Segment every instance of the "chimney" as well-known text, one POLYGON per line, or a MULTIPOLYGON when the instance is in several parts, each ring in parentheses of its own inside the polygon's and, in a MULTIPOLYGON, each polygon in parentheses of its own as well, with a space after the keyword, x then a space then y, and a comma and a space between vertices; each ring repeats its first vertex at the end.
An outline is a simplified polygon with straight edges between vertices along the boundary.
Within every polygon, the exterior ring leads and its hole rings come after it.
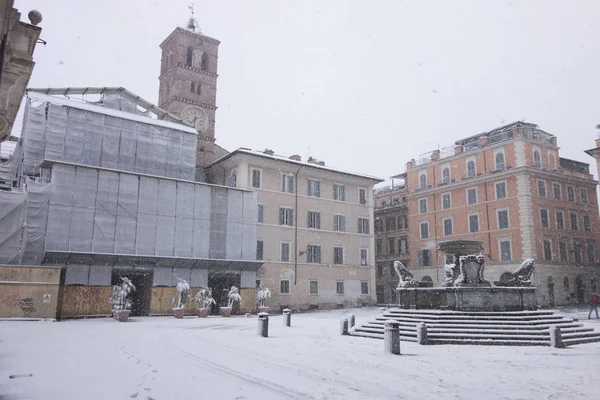
POLYGON ((440 156, 440 152, 439 150, 435 150, 432 154, 431 156, 431 160, 434 161, 435 161, 439 160, 440 156))
POLYGON ((270 149, 265 149, 263 153, 269 155, 274 155, 274 151, 270 149))
POLYGON ((307 161, 307 162, 312 163, 316 163, 317 161, 315 158, 311 157, 309 157, 307 161))
POLYGON ((323 161, 319 161, 315 163, 319 165, 321 166, 325 166, 325 162, 323 161))
POLYGON ((296 154, 293 155, 288 158, 291 160, 297 161, 301 161, 301 156, 296 154))
POLYGON ((415 161, 416 160, 412 159, 410 161, 406 163, 406 171, 413 169, 415 165, 415 161))

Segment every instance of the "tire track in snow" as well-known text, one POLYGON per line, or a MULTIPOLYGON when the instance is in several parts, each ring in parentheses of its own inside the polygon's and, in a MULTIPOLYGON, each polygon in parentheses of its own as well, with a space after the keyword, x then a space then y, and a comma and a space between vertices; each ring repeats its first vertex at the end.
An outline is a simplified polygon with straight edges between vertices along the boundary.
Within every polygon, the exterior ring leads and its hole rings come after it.
POLYGON ((318 400, 307 393, 300 393, 282 385, 277 384, 267 380, 261 379, 251 375, 243 373, 227 367, 217 364, 214 359, 204 358, 200 357, 185 350, 166 340, 166 335, 162 335, 161 340, 166 347, 174 351, 200 367, 208 371, 213 371, 215 370, 221 373, 226 374, 260 387, 274 392, 283 397, 299 400, 303 400, 307 399, 318 400))

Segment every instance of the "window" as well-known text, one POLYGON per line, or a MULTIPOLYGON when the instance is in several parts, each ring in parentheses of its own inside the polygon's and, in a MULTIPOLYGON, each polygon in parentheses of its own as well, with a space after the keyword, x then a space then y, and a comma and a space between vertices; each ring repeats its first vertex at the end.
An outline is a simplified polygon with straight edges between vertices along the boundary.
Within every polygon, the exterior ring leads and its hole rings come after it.
POLYGON ((280 219, 279 224, 282 225, 292 226, 294 225, 293 216, 293 209, 289 208, 280 208, 279 211, 279 215, 280 219))
POLYGON ((307 248, 307 263, 316 263, 320 264, 321 262, 321 246, 317 245, 308 245, 307 248))
POLYGON ((533 154, 534 162, 534 166, 537 168, 541 168, 541 156, 539 151, 537 150, 535 150, 533 154))
POLYGON ((377 239, 376 244, 376 254, 379 256, 383 254, 383 250, 382 241, 381 239, 377 239))
POLYGON ((333 189, 334 187, 334 192, 333 197, 334 195, 334 200, 345 201, 345 186, 340 184, 334 184, 333 189))
POLYGON ((476 175, 476 168, 475 161, 473 160, 471 160, 467 162, 467 177, 475 177, 476 175))
POLYGON ((588 192, 587 188, 580 188, 580 197, 581 203, 586 204, 588 204, 588 192))
POLYGON ((442 171, 442 179, 443 183, 447 184, 451 182, 450 172, 450 168, 448 167, 444 167, 442 171))
POLYGON ((395 230, 395 218, 393 217, 391 217, 386 219, 386 227, 387 231, 391 231, 395 230))
POLYGON ((568 276, 563 279, 563 285, 564 291, 568 293, 570 289, 570 284, 568 276))
MULTIPOLYGON (((369 219, 365 218, 358 218, 358 233, 361 234, 369 234, 369 219)), ((395 221, 395 219, 392 219, 392 221, 395 221)))
POLYGON ((290 294, 290 281, 288 280, 280 280, 280 294, 290 294))
POLYGON ((504 170, 505 168, 505 159, 503 151, 498 151, 495 155, 495 169, 498 170, 504 170))
POLYGON ((467 189, 467 202, 469 205, 478 203, 477 202, 477 189, 475 188, 469 188, 471 189, 467 189))
POLYGON ((401 238, 399 241, 399 252, 402 254, 407 254, 408 252, 407 239, 405 238, 401 238))
POLYGON ((186 60, 186 65, 189 67, 191 67, 193 63, 193 49, 192 47, 188 47, 187 49, 186 60))
POLYGON ((419 265, 422 266, 430 266, 431 253, 429 249, 421 249, 419 252, 419 265))
POLYGON ((441 196, 442 203, 442 207, 443 209, 447 209, 451 208, 451 197, 450 193, 446 193, 441 196))
POLYGON ((588 241, 587 246, 587 253, 588 263, 591 265, 595 264, 595 245, 594 241, 588 241))
POLYGON ((429 238, 428 237, 428 222, 421 222, 420 227, 420 235, 421 239, 429 238))
POLYGON ((581 244, 579 241, 574 241, 573 245, 574 257, 575 263, 579 264, 580 266, 582 263, 581 244))
POLYGON ((546 197, 546 182, 541 180, 539 180, 537 181, 538 191, 538 196, 541 197, 546 197))
POLYGON ((257 241, 256 254, 256 259, 259 260, 263 260, 264 258, 264 244, 262 240, 258 240, 260 241, 257 241))
POLYGON ((570 213, 570 220, 571 230, 576 231, 578 230, 578 218, 576 213, 570 213))
POLYGON ((427 211, 427 199, 425 198, 419 200, 419 207, 420 213, 426 213, 427 211))
POLYGON ((190 89, 191 92, 194 93, 195 93, 195 83, 193 82, 191 82, 190 89))
POLYGON ((556 211, 556 221, 557 229, 564 229, 564 215, 562 211, 556 211))
POLYGON ((294 193, 294 176, 285 174, 283 175, 282 176, 282 191, 285 192, 290 193, 294 193))
POLYGON ((394 245, 395 241, 394 238, 389 238, 388 241, 388 255, 394 255, 395 253, 394 245))
POLYGON ((252 169, 252 187, 255 188, 260 188, 261 186, 261 171, 256 169, 252 169))
POLYGON ((360 265, 363 266, 367 266, 368 264, 368 249, 362 248, 360 250, 360 265))
POLYGON ((310 180, 309 178, 308 183, 308 196, 316 197, 320 197, 320 181, 314 180, 310 180))
POLYGON ((263 223, 264 221, 264 208, 263 204, 258 204, 258 223, 263 223))
POLYGON ((553 183, 553 198, 560 201, 562 196, 561 195, 561 185, 557 183, 553 183))
POLYGON ((559 243, 559 252, 560 260, 563 262, 567 262, 568 260, 567 246, 566 241, 562 240, 560 240, 559 243))
POLYGON ((453 233, 453 227, 452 218, 445 218, 444 220, 443 218, 443 223, 444 235, 447 236, 452 235, 453 233))
POLYGON ((544 239, 543 243, 544 255, 544 259, 549 261, 552 260, 552 249, 551 240, 549 239, 544 239))
POLYGON ((500 260, 503 261, 510 261, 512 260, 511 247, 511 241, 506 239, 504 239, 499 241, 500 249, 500 260))
POLYGON ((479 218, 478 214, 468 215, 469 221, 469 232, 474 233, 479 232, 479 218))
POLYGON ((402 215, 398 217, 398 228, 401 229, 407 229, 408 227, 407 220, 406 216, 402 215))
POLYGON ((231 171, 230 174, 228 181, 228 185, 231 187, 236 187, 237 183, 237 170, 235 169, 231 171))
POLYGON ((338 231, 345 232, 346 230, 346 220, 345 216, 341 215, 334 215, 334 231, 338 231))
POLYGON ((589 232, 591 232, 591 225, 589 216, 585 215, 583 217, 583 223, 584 231, 589 232))
POLYGON ((567 186, 567 198, 569 202, 574 202, 575 200, 575 195, 574 188, 571 186, 567 186))
POLYGON ((499 210, 497 211, 498 225, 498 229, 505 229, 509 228, 509 213, 507 209, 502 209, 504 210, 499 210))
POLYGON ((548 211, 549 210, 541 208, 540 210, 541 226, 544 228, 548 228, 549 226, 549 216, 548 211))
POLYGON ((280 261, 287 262, 291 261, 290 260, 290 243, 288 242, 281 242, 280 245, 280 261))
POLYGON ((344 262, 343 248, 341 247, 334 247, 334 264, 343 264, 344 262))
POLYGON ((202 86, 199 82, 197 85, 196 92, 199 95, 203 94, 202 93, 202 89, 201 91, 202 86))
POLYGON ((319 294, 319 281, 309 281, 309 286, 310 294, 319 294))
POLYGON ((308 219, 307 224, 308 228, 320 229, 320 212, 310 211, 308 211, 308 219))
POLYGON ((383 266, 381 265, 377 265, 377 272, 378 276, 382 276, 383 274, 383 266))
POLYGON ((336 294, 341 295, 345 294, 344 293, 344 282, 338 282, 340 281, 336 282, 336 294))
POLYGON ((496 194, 496 200, 502 199, 506 198, 507 194, 506 193, 506 182, 498 182, 495 184, 496 194))
POLYGON ((361 294, 366 295, 370 294, 369 293, 369 287, 368 282, 363 282, 365 281, 361 282, 361 294))
POLYGON ((209 58, 208 54, 204 53, 202 55, 201 64, 201 68, 203 71, 207 71, 208 70, 208 66, 209 58))
POLYGON ((422 172, 419 176, 419 188, 422 189, 426 189, 427 187, 427 177, 425 172, 422 172))
POLYGON ((359 203, 362 204, 367 204, 367 190, 364 188, 359 188, 359 203))

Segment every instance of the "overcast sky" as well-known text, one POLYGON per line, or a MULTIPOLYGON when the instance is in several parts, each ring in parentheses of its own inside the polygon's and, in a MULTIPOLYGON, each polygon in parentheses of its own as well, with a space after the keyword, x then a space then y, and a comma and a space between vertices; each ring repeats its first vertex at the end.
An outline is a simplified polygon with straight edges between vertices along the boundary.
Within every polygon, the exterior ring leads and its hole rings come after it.
MULTIPOLYGON (((281 155, 299 154, 305 159, 309 154, 332 166, 385 178, 404 171, 406 161, 427 152, 452 145, 455 141, 520 119, 532 122, 558 137, 561 156, 589 163, 595 174, 595 160, 582 152, 593 147, 600 118, 600 1, 395 1, 256 1, 194 0, 195 10, 203 33, 220 40, 216 128, 217 143, 231 151, 241 146, 262 150, 269 147, 281 155)), ((29 10, 36 8, 43 14, 41 37, 48 45, 37 45, 34 56, 36 64, 29 87, 122 86, 156 104, 161 53, 159 45, 175 27, 185 25, 192 0, 15 0, 24 21, 29 10)))

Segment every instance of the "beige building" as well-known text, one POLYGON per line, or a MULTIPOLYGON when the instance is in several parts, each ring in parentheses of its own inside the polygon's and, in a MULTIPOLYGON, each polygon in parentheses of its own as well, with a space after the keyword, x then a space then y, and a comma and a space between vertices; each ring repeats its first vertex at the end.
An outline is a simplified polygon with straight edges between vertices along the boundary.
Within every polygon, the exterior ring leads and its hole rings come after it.
POLYGON ((328 167, 312 158, 304 163, 297 154, 288 158, 276 155, 271 151, 259 152, 246 149, 238 149, 207 167, 210 182, 255 190, 258 196, 257 258, 266 261, 257 272, 257 284, 270 289, 272 293, 271 306, 275 308, 289 307, 302 310, 373 304, 375 300, 375 284, 373 218, 373 185, 382 181, 377 178, 342 171, 328 167))
POLYGON ((486 278, 493 281, 505 279, 505 273, 514 271, 523 259, 532 258, 536 260, 535 282, 537 286, 540 304, 546 306, 583 303, 591 291, 597 291, 600 278, 599 230, 600 226, 596 190, 597 183, 589 171, 589 164, 560 157, 557 138, 530 123, 518 122, 458 141, 453 147, 422 156, 418 161, 411 160, 407 165, 409 228, 409 250, 413 258, 413 271, 418 279, 431 279, 439 284, 444 280, 443 264, 452 261, 452 255, 446 255, 439 251, 439 243, 446 240, 476 238, 483 242, 486 259, 486 278))

